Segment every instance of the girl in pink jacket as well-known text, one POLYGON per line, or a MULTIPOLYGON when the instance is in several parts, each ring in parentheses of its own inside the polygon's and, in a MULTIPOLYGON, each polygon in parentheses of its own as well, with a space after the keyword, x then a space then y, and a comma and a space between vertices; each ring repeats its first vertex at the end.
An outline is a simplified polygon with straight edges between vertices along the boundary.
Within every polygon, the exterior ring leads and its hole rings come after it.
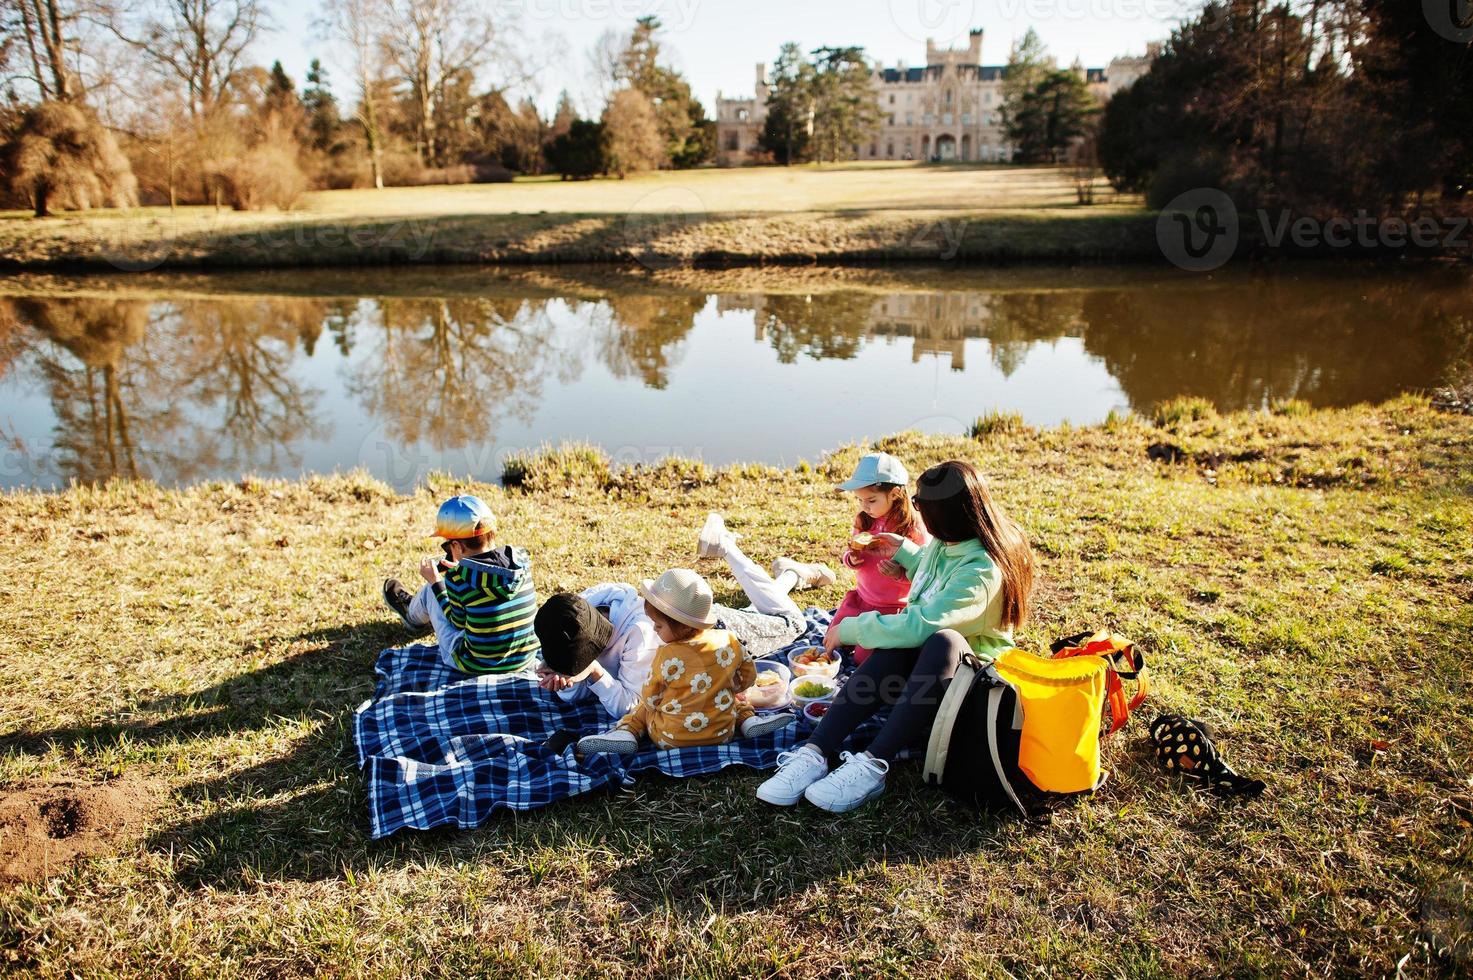
MULTIPOLYGON (((860 509, 855 518, 851 539, 842 557, 843 563, 856 571, 857 588, 848 592, 835 612, 833 624, 852 616, 871 611, 887 615, 897 613, 905 606, 910 584, 903 569, 892 557, 893 548, 888 549, 873 540, 873 535, 891 532, 922 546, 932 539, 913 504, 908 489, 908 472, 896 457, 886 453, 872 453, 861 458, 850 479, 839 485, 839 489, 854 493, 860 509)), ((871 651, 862 647, 854 647, 855 664, 863 663, 871 651)))

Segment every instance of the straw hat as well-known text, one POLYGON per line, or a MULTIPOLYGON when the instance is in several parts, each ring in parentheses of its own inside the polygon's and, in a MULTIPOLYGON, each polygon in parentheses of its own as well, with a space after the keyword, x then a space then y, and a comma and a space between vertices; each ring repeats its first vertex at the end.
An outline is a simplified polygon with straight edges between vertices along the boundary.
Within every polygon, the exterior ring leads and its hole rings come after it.
POLYGON ((713 611, 714 598, 709 584, 693 570, 676 568, 666 571, 656 580, 643 580, 640 590, 641 595, 653 606, 672 619, 695 628, 713 627, 717 621, 713 611))

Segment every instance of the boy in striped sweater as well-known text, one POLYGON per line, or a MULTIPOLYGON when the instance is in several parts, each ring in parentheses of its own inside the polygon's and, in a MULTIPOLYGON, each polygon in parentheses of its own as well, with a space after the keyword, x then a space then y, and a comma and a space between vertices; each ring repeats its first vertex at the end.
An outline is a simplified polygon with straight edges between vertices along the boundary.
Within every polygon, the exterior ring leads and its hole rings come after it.
POLYGON ((538 605, 527 551, 507 545, 496 547, 496 520, 488 506, 476 496, 463 495, 448 499, 439 509, 434 536, 441 538, 445 559, 426 558, 419 569, 427 585, 413 596, 394 578, 384 582, 384 600, 412 630, 433 626, 442 661, 451 668, 473 675, 506 675, 523 672, 540 648, 532 623, 538 605))

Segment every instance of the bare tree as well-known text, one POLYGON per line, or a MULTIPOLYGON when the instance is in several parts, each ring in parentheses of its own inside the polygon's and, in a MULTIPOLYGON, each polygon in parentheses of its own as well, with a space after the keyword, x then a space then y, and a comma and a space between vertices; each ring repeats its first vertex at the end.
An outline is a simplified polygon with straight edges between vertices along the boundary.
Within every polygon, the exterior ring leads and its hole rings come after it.
POLYGON ((328 0, 324 25, 328 33, 347 49, 358 92, 356 116, 363 128, 371 165, 374 188, 380 189, 384 186, 382 162, 384 130, 377 98, 380 81, 384 73, 383 42, 387 10, 383 0, 328 0))
POLYGON ((499 70, 498 89, 505 90, 529 81, 534 71, 528 58, 529 46, 519 44, 520 27, 511 13, 493 14, 488 0, 382 0, 385 11, 384 46, 393 67, 410 91, 417 148, 425 164, 438 167, 444 163, 436 138, 436 112, 448 83, 460 76, 478 77, 482 71, 493 65, 499 70))
POLYGON ((183 88, 190 117, 198 124, 210 118, 221 101, 248 48, 270 24, 262 0, 152 0, 144 7, 113 19, 112 27, 119 38, 143 53, 157 71, 183 88))

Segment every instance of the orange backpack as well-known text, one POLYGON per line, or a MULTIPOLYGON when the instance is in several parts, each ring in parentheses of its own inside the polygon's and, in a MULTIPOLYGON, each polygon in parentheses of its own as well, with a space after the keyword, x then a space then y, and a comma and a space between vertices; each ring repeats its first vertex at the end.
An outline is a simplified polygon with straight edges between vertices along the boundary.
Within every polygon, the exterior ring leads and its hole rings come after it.
POLYGON ((1144 657, 1131 641, 1103 630, 1078 634, 1055 641, 1050 648, 1054 659, 1088 656, 1101 657, 1108 665, 1106 681, 1106 700, 1110 709, 1110 727, 1105 734, 1112 734, 1124 726, 1130 714, 1144 702, 1148 693, 1144 657), (1136 682, 1136 693, 1127 701, 1123 684, 1128 679, 1136 682))

